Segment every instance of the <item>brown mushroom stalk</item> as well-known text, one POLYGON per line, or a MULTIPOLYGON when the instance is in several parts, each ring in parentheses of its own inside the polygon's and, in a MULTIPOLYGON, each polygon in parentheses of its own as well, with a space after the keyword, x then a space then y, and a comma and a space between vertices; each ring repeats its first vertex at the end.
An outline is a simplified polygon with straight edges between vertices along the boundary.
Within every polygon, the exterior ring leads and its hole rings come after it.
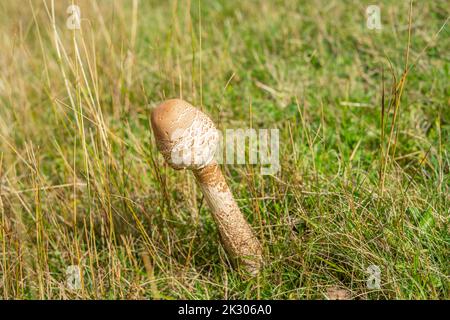
POLYGON ((199 184, 212 213, 219 230, 223 246, 233 261, 251 273, 256 274, 260 269, 262 262, 262 251, 260 243, 236 203, 218 164, 214 159, 219 137, 213 122, 209 117, 185 101, 177 99, 172 99, 166 101, 152 111, 151 121, 158 149, 163 155, 167 163, 175 169, 188 169, 192 170, 199 184))

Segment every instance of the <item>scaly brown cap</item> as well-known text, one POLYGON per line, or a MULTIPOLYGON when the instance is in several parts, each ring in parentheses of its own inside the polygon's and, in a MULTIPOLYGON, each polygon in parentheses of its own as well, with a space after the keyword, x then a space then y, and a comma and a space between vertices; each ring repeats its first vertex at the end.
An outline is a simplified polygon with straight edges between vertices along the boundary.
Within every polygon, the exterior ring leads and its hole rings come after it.
POLYGON ((217 148, 218 140, 219 136, 212 120, 205 114, 197 109, 187 102, 180 99, 171 99, 164 102, 153 110, 151 117, 151 122, 158 148, 163 155, 168 164, 175 169, 182 169, 186 168, 194 170, 201 169, 213 161, 214 155, 217 148))

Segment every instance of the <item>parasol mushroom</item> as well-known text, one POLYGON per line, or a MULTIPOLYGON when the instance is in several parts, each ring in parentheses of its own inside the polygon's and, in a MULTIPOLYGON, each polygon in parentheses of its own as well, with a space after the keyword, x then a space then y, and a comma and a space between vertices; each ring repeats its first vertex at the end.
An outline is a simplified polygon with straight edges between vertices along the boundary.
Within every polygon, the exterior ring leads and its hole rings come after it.
POLYGON ((198 182, 218 227, 222 243, 228 254, 236 264, 252 274, 257 274, 262 264, 262 251, 260 243, 236 203, 218 164, 214 158, 217 147, 219 136, 214 124, 208 116, 185 101, 178 99, 171 99, 164 102, 152 111, 151 122, 158 149, 171 167, 178 170, 183 169, 189 169, 193 171, 195 177, 198 182))

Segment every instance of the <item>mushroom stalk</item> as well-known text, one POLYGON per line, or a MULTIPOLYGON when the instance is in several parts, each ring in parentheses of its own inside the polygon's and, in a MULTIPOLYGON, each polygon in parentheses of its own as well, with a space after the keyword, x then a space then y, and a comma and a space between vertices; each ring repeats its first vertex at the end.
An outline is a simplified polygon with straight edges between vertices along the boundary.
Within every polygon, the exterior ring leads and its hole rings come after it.
POLYGON ((219 166, 214 159, 214 155, 217 148, 218 138, 218 133, 212 121, 209 117, 186 102, 178 99, 172 99, 166 101, 153 110, 151 119, 152 125, 158 148, 169 165, 175 169, 189 169, 193 171, 195 177, 198 182, 218 227, 222 243, 228 254, 234 262, 252 274, 258 273, 262 262, 262 250, 260 244, 236 203, 219 166))
POLYGON ((200 186, 206 200, 209 206, 220 233, 222 244, 231 257, 238 260, 238 264, 244 265, 247 270, 253 274, 257 273, 259 269, 261 261, 261 245, 238 207, 217 163, 213 163, 199 170, 194 170, 194 174, 200 186))

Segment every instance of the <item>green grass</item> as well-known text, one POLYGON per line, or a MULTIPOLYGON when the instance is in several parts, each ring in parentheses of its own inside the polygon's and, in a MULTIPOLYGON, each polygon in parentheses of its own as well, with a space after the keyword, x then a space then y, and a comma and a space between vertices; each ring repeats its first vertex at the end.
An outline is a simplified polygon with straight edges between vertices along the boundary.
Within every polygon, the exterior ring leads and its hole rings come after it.
POLYGON ((56 0, 53 19, 52 0, 22 2, 1 1, 0 14, 0 297, 7 299, 51 299, 66 298, 131 299, 154 298, 177 299, 330 299, 329 290, 340 290, 353 299, 449 299, 449 214, 450 40, 447 21, 450 14, 447 1, 414 1, 410 29, 408 1, 197 1, 139 1, 133 10, 133 1, 77 1, 81 8, 82 30, 73 32, 65 27, 69 1, 56 0), (227 165, 223 168, 238 204, 263 243, 266 266, 258 277, 249 279, 233 270, 221 245, 214 222, 191 173, 171 170, 157 151, 149 123, 150 110, 166 98, 181 97, 208 112, 220 128, 279 128, 281 172, 274 176, 260 176, 258 166, 227 165), (75 292, 66 286, 66 267, 79 264, 83 272, 83 288, 75 292), (382 31, 367 30, 365 8, 372 3, 381 7, 382 31), (378 265, 381 270, 381 289, 369 289, 366 284, 368 265, 378 265), (406 62, 412 68, 402 77, 406 62), (412 34, 408 52, 408 29, 412 34), (56 43, 53 22, 60 42, 56 43))

